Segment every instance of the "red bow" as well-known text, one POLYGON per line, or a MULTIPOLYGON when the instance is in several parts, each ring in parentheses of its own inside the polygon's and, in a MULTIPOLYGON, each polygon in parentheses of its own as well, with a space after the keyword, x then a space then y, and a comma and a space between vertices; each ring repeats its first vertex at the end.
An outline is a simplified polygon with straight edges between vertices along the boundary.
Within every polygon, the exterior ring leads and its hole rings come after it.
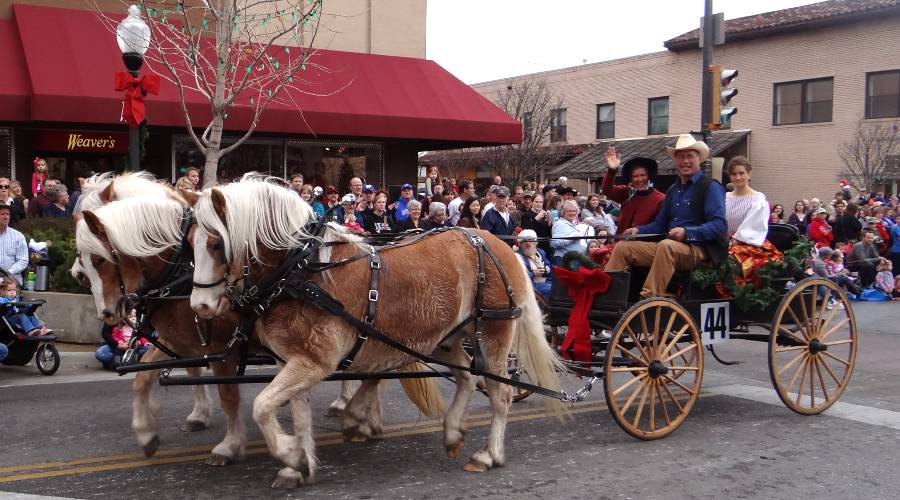
POLYGON ((138 126, 145 120, 145 112, 144 95, 147 93, 158 94, 160 87, 160 77, 157 75, 142 75, 136 78, 127 72, 117 72, 115 76, 115 90, 125 92, 123 115, 126 122, 132 126, 138 126))
POLYGON ((606 292, 611 282, 611 277, 600 269, 589 269, 583 266, 576 271, 572 271, 554 265, 553 270, 554 276, 566 285, 568 294, 574 301, 574 306, 569 316, 568 329, 560 350, 563 356, 580 361, 591 361, 592 356, 590 334, 590 325, 588 316, 595 294, 606 292))

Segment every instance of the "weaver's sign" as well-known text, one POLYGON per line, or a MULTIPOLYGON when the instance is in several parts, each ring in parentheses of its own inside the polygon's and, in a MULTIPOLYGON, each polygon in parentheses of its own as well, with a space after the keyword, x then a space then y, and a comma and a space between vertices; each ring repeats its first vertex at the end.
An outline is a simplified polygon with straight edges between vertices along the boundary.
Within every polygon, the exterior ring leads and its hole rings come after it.
POLYGON ((52 130, 41 130, 35 132, 34 151, 42 153, 46 152, 93 153, 124 154, 128 153, 128 134, 117 132, 95 132, 52 130))

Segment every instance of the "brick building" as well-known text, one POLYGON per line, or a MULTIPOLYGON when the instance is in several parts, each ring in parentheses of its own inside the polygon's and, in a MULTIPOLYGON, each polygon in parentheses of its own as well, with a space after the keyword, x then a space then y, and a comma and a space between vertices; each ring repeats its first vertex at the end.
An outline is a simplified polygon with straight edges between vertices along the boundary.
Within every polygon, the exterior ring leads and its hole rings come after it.
MULTIPOLYGON (((791 204, 795 199, 815 196, 829 199, 835 193, 842 167, 837 148, 840 143, 852 140, 860 122, 865 126, 897 122, 900 111, 900 0, 834 0, 726 21, 726 44, 715 47, 714 62, 741 71, 735 85, 740 93, 733 101, 740 111, 732 120, 730 136, 714 154, 725 158, 746 153, 754 163, 754 186, 768 195, 771 201, 791 204)), ((666 41, 666 51, 516 77, 542 79, 565 101, 556 132, 561 143, 597 145, 549 173, 595 181, 606 169, 601 155, 606 145, 683 133, 699 129, 701 57, 696 30, 666 41)), ((472 87, 490 99, 507 86, 509 79, 479 83, 472 87)), ((897 178, 885 179, 887 190, 897 193, 897 178)))

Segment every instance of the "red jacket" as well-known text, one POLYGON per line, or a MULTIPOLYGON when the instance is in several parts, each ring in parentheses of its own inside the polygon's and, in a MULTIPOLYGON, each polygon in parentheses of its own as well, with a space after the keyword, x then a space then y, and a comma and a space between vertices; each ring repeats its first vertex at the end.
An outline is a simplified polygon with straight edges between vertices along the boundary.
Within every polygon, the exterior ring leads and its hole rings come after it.
POLYGON ((830 247, 834 237, 830 226, 822 219, 813 219, 809 226, 808 235, 810 239, 814 242, 816 248, 826 247, 830 247))
POLYGON ((652 188, 645 191, 637 191, 629 198, 629 185, 614 185, 615 171, 608 169, 603 181, 601 191, 609 199, 622 205, 618 217, 616 234, 622 234, 626 229, 650 223, 654 219, 661 208, 665 198, 664 194, 652 188))

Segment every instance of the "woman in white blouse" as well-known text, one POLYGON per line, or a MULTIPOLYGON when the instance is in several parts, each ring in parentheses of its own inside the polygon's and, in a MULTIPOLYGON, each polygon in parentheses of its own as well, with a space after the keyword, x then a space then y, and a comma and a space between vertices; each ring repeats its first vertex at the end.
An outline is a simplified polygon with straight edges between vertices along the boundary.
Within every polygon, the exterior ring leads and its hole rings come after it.
POLYGON ((730 161, 727 168, 730 181, 734 188, 732 192, 726 193, 726 218, 728 226, 728 235, 731 241, 730 253, 742 267, 743 279, 738 278, 738 285, 750 282, 760 284, 753 271, 763 266, 769 261, 780 261, 784 255, 767 240, 770 209, 766 196, 750 187, 752 167, 748 159, 739 155, 730 161))

